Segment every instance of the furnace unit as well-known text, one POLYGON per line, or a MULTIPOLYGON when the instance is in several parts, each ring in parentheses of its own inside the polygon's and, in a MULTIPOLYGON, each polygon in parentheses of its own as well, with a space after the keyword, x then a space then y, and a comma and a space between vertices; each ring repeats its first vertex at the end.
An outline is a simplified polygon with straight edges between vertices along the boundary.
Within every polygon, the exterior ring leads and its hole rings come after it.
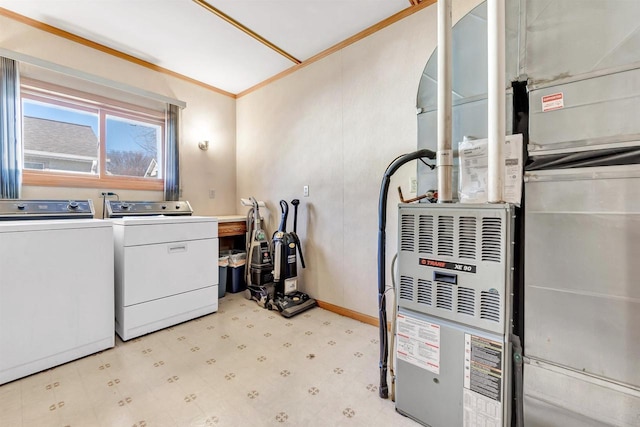
POLYGON ((510 426, 511 373, 512 285, 513 206, 507 204, 485 205, 443 204, 400 205, 399 220, 398 267, 396 285, 398 311, 396 334, 396 410, 423 424, 434 427, 465 426, 510 426))

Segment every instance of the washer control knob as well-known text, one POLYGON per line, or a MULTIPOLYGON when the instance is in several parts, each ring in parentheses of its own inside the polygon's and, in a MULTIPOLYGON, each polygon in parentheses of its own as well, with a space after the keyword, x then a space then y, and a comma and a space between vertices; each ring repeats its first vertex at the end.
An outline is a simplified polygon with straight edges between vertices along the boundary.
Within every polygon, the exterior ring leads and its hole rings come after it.
POLYGON ((176 204, 175 207, 176 209, 180 209, 180 205, 178 204, 176 204))
POLYGON ((126 203, 122 203, 121 206, 122 209, 125 210, 126 210, 130 208, 130 204, 126 203))
POLYGON ((167 205, 162 205, 161 207, 163 210, 167 208, 167 205))
POLYGON ((27 207, 23 204, 21 203, 17 205, 17 207, 19 210, 23 210, 27 207))
POLYGON ((79 204, 77 202, 73 201, 69 203, 68 208, 69 209, 74 210, 78 208, 79 206, 79 204))

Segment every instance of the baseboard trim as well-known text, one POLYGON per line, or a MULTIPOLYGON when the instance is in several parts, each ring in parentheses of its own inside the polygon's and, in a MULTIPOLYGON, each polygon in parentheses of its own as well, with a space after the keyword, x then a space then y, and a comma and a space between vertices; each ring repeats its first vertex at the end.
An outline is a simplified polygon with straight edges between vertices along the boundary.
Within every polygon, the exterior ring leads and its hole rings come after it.
POLYGON ((375 326, 379 326, 379 318, 363 314, 356 311, 352 310, 323 301, 317 300, 318 306, 322 308, 340 315, 347 317, 375 326))

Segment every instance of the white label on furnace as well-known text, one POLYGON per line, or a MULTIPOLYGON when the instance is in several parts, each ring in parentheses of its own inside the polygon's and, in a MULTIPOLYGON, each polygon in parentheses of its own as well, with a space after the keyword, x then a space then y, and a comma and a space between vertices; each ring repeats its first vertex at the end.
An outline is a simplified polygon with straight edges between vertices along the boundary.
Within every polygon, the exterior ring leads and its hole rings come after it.
POLYGON ((435 324, 401 314, 397 314, 397 358, 429 371, 435 374, 439 374, 440 362, 440 326, 435 324))
POLYGON ((463 427, 502 427, 502 408, 500 403, 493 400, 480 394, 464 388, 463 391, 463 427))
POLYGON ((554 94, 546 95, 541 98, 542 106, 542 112, 546 112, 560 109, 564 108, 563 93, 559 92, 554 94))
POLYGON ((464 367, 464 388, 470 389, 471 369, 471 334, 465 334, 465 344, 464 367))
MULTIPOLYGON (((466 139, 458 144, 460 161, 459 190, 459 195, 461 203, 486 203, 488 196, 488 139, 466 139)), ((523 156, 522 152, 523 138, 522 134, 505 135, 502 154, 504 159, 503 192, 502 200, 520 206, 522 195, 523 156)))

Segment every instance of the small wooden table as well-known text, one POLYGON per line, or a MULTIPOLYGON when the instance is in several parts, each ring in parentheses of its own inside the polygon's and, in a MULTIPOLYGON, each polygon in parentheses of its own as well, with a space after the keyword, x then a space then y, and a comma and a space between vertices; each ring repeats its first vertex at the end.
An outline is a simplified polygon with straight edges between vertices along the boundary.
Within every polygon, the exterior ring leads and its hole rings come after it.
POLYGON ((218 220, 218 237, 226 237, 244 235, 246 232, 246 217, 241 215, 229 215, 225 216, 217 216, 218 220))
POLYGON ((245 250, 246 218, 244 215, 227 215, 223 216, 217 216, 218 220, 218 226, 219 248, 220 251, 234 250, 245 250))

